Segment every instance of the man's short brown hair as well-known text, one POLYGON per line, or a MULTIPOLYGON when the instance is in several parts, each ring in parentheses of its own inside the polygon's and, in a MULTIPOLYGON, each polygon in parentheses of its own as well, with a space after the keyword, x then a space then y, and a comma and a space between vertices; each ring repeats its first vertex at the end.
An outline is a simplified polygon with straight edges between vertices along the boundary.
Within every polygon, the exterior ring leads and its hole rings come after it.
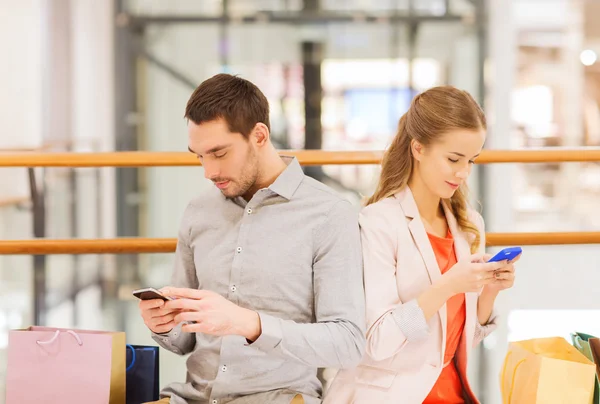
POLYGON ((228 74, 218 74, 201 83, 195 90, 188 101, 184 117, 198 124, 219 119, 224 119, 232 133, 240 133, 247 137, 257 123, 264 123, 270 130, 269 115, 269 105, 267 99, 257 86, 247 80, 228 74))

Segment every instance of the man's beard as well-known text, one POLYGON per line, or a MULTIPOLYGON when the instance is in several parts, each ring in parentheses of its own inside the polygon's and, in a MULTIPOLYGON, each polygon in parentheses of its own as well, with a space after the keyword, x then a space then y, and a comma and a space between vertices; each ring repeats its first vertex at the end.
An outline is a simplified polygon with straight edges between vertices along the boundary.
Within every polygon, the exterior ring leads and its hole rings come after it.
POLYGON ((256 186, 259 176, 258 160, 257 160, 254 152, 250 148, 248 155, 246 162, 247 162, 242 170, 239 180, 225 179, 218 179, 213 182, 230 181, 230 185, 225 189, 221 191, 225 197, 233 199, 245 195, 256 186))

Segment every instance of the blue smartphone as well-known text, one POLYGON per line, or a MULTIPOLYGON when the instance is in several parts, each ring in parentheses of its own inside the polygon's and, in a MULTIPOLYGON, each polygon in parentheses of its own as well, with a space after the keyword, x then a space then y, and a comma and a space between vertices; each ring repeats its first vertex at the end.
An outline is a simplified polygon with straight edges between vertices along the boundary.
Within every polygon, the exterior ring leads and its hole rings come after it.
POLYGON ((522 251, 521 247, 510 247, 504 249, 500 251, 489 260, 488 262, 494 262, 506 260, 511 260, 515 258, 520 255, 522 251))

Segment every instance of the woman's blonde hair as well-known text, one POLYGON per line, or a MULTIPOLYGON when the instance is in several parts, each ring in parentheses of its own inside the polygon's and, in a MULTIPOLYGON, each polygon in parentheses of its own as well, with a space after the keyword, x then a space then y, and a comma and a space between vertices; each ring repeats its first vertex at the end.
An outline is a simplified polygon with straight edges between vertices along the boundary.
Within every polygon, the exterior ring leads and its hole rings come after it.
MULTIPOLYGON (((445 133, 457 129, 486 130, 486 121, 484 112, 470 94, 451 86, 438 86, 430 89, 416 96, 412 101, 408 111, 400 118, 397 133, 383 157, 380 178, 374 194, 366 201, 367 206, 382 199, 392 196, 404 188, 408 183, 413 171, 414 161, 411 149, 411 141, 414 140, 425 146, 429 145, 437 141, 445 133)), ((480 236, 478 228, 468 218, 468 186, 464 182, 451 198, 449 202, 453 213, 461 230, 472 235, 470 245, 472 253, 476 252, 480 242, 480 236)))

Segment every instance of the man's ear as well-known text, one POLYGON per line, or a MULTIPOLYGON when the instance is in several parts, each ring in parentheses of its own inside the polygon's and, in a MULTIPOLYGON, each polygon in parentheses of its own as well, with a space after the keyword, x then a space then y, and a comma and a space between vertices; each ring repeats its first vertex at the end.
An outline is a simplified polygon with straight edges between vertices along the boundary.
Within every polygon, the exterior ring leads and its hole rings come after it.
POLYGON ((259 122, 255 126, 251 132, 250 137, 257 146, 261 147, 267 144, 270 140, 270 132, 268 128, 265 124, 259 122))

